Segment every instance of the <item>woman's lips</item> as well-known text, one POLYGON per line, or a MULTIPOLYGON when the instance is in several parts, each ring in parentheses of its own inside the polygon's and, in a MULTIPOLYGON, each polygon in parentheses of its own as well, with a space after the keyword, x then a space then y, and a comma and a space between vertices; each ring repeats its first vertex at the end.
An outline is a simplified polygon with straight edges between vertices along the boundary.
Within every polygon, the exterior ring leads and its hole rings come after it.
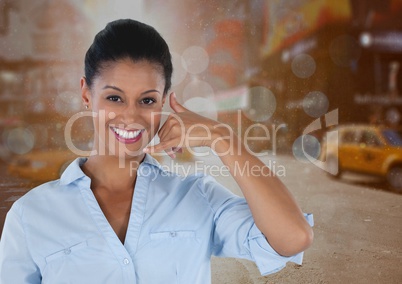
POLYGON ((115 136, 118 141, 127 144, 131 144, 141 139, 142 133, 144 130, 145 129, 139 130, 132 130, 122 129, 115 127, 110 127, 115 136))

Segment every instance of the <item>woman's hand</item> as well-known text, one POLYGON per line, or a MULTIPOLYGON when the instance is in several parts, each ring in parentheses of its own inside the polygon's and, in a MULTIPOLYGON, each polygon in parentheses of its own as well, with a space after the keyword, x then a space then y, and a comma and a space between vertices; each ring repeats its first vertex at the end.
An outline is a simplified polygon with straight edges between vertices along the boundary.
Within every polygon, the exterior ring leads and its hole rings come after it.
POLYGON ((267 166, 260 160, 251 154, 228 126, 194 113, 185 108, 176 101, 176 98, 173 93, 170 97, 170 104, 175 113, 171 113, 158 133, 161 141, 159 144, 145 148, 145 152, 166 151, 173 159, 178 147, 209 146, 216 152, 239 186, 251 210, 255 223, 267 239, 275 251, 284 256, 291 256, 306 249, 311 243, 313 239, 313 232, 292 195, 283 183, 270 171, 266 171, 267 166), (235 169, 245 169, 241 174, 235 169))
POLYGON ((179 103, 178 103, 174 92, 170 96, 170 106, 176 113, 171 113, 163 125, 158 132, 160 143, 155 145, 144 148, 144 152, 157 152, 164 151, 173 158, 175 158, 175 152, 181 152, 181 148, 204 146, 210 147, 214 144, 213 141, 217 141, 222 136, 224 132, 229 132, 228 126, 224 127, 218 122, 197 114, 187 109, 179 103))

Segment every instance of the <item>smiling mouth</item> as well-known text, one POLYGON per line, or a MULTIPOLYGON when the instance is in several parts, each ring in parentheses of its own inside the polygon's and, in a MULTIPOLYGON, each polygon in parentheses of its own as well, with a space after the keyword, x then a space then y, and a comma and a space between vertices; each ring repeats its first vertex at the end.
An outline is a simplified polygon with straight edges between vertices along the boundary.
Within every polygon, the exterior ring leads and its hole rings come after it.
POLYGON ((129 143, 133 143, 139 140, 141 138, 143 130, 145 129, 139 130, 131 130, 123 129, 115 127, 110 127, 111 131, 112 130, 116 137, 119 141, 127 144, 129 143))

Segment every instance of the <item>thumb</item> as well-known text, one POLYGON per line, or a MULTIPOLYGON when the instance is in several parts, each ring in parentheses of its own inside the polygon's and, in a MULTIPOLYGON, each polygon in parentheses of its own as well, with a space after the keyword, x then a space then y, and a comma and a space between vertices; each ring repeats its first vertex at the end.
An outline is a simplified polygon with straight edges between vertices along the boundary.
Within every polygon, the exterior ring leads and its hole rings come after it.
POLYGON ((176 96, 174 92, 173 91, 170 95, 170 105, 173 110, 178 113, 182 112, 187 111, 187 109, 179 103, 178 104, 176 96))

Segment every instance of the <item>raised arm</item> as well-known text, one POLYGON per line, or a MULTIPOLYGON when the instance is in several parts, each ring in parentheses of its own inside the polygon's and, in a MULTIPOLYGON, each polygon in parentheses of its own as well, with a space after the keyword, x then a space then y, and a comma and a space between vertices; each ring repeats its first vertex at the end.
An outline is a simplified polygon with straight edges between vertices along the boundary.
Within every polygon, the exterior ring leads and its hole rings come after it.
POLYGON ((170 98, 170 105, 176 113, 171 115, 159 131, 160 143, 144 149, 145 152, 166 151, 173 157, 175 152, 171 150, 180 147, 206 146, 213 149, 227 167, 244 194, 253 216, 256 225, 266 238, 274 250, 281 255, 290 256, 303 251, 311 245, 313 238, 313 232, 292 195, 282 182, 273 174, 268 173, 269 169, 260 159, 248 152, 240 140, 229 127, 224 127, 219 122, 206 118, 188 110, 178 103, 174 94, 170 98), (253 169, 253 171, 241 175, 235 171, 235 167, 253 169))

